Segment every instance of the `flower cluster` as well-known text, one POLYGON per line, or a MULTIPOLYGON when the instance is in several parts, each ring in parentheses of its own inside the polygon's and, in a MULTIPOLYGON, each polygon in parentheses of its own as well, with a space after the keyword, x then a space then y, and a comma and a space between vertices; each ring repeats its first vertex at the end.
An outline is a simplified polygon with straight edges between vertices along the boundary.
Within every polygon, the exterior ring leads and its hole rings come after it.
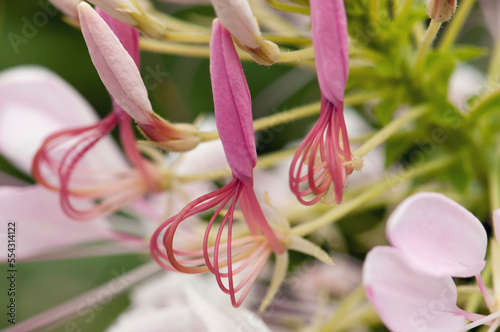
MULTIPOLYGON (((227 331, 245 329, 260 331, 297 329, 311 331, 369 330, 381 324, 394 331, 462 331, 485 325, 492 332, 500 327, 500 88, 499 1, 478 0, 493 44, 487 76, 463 62, 485 55, 483 47, 455 45, 465 38, 459 34, 473 8, 474 0, 463 0, 458 10, 456 0, 429 0, 425 3, 408 0, 161 0, 162 4, 149 0, 48 0, 64 15, 63 20, 75 29, 93 75, 103 84, 108 105, 97 112, 75 89, 50 70, 35 65, 0 71, 0 216, 11 223, 21 224, 19 236, 8 233, 9 243, 19 241, 15 258, 22 261, 130 254, 148 262, 123 275, 126 281, 115 288, 112 280, 89 293, 90 301, 71 301, 16 325, 17 330, 41 330, 98 306, 98 292, 110 289, 113 297, 158 273, 165 276, 135 289, 129 309, 110 327, 110 331, 136 330, 151 322, 151 329, 227 331), (160 59, 194 89, 185 92, 168 73, 151 72, 152 59, 160 59), (203 107, 201 112, 179 102, 183 98, 203 107), (159 80, 153 89, 148 74, 159 80), (278 107, 286 108, 281 113, 267 114, 278 107), (331 255, 340 260, 334 267, 331 255)), ((25 26, 22 38, 9 30, 8 37, 16 52, 28 42, 25 26)), ((42 6, 44 10, 25 23, 28 29, 39 25, 41 14, 54 16, 53 7, 42 6)))

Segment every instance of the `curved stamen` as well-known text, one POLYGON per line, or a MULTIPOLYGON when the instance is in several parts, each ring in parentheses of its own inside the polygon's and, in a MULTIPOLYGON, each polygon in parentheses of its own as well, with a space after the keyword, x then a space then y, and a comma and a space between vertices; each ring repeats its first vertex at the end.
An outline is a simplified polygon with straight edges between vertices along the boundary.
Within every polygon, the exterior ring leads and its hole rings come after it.
POLYGON ((353 170, 351 166, 345 164, 352 160, 352 158, 343 113, 343 105, 335 105, 323 96, 320 117, 302 143, 299 147, 292 161, 289 175, 290 177, 290 188, 300 202, 305 205, 312 205, 320 201, 332 185, 335 191, 335 200, 338 205, 341 202, 347 175, 351 174, 353 170), (313 193, 316 196, 308 200, 303 198, 313 193), (305 184, 306 188, 300 188, 305 184))

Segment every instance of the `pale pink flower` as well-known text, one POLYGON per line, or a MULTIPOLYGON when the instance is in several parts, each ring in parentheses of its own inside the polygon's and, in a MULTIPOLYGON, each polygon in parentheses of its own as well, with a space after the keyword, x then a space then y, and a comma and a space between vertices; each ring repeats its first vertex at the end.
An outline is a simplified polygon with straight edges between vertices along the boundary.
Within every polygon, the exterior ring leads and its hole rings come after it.
POLYGON ((480 274, 485 265, 484 257, 486 252, 487 240, 486 232, 478 219, 457 203, 443 195, 435 193, 419 193, 408 198, 399 205, 392 214, 387 224, 387 236, 393 247, 377 247, 371 250, 366 257, 363 272, 363 281, 368 297, 377 310, 382 320, 393 331, 457 331, 465 326, 465 320, 494 319, 495 314, 488 318, 477 314, 466 312, 456 306, 457 296, 456 287, 451 277, 468 277, 475 276, 486 303, 490 307, 491 300, 482 280, 480 274))
POLYGON ((343 113, 344 103, 344 93, 348 75, 348 42, 347 21, 343 0, 310 0, 311 19, 316 68, 322 96, 321 110, 319 119, 299 147, 290 167, 290 188, 300 202, 305 205, 312 205, 321 200, 328 191, 333 191, 336 204, 341 203, 347 175, 352 174, 353 168, 348 164, 352 159, 343 113), (311 199, 305 200, 308 195, 312 195, 311 199))
POLYGON ((390 330, 410 332, 416 331, 441 332, 455 332, 464 327, 466 319, 463 315, 463 311, 456 306, 457 296, 457 289, 451 277, 435 277, 411 268, 407 263, 405 258, 399 250, 389 247, 375 247, 368 254, 365 260, 363 271, 363 282, 365 286, 367 296, 374 306, 383 322, 390 330))

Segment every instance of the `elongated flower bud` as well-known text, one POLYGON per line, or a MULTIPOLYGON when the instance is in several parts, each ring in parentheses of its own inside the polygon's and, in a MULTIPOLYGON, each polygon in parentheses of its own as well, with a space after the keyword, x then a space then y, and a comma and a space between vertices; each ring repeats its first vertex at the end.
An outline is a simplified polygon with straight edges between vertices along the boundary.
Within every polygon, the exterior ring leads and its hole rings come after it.
POLYGON ((437 22, 445 22, 450 20, 456 9, 456 0, 429 0, 427 4, 427 12, 430 18, 437 22))

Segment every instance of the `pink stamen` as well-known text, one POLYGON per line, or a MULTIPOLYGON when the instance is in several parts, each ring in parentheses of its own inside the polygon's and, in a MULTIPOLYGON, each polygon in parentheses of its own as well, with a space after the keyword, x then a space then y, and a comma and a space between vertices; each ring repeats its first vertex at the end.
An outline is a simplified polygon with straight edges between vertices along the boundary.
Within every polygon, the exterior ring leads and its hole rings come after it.
POLYGON ((159 176, 152 167, 148 167, 146 160, 142 157, 137 149, 130 125, 130 117, 121 108, 117 108, 105 118, 94 125, 62 131, 49 136, 35 155, 33 162, 33 175, 36 181, 50 189, 60 191, 60 201, 63 211, 70 217, 76 220, 90 220, 113 212, 141 197, 149 189, 155 191, 159 190, 153 180, 159 176), (111 132, 118 123, 120 124, 122 142, 126 152, 138 169, 109 170, 101 169, 91 170, 79 165, 85 155, 89 151, 102 139, 111 132), (72 201, 73 196, 101 200, 98 204, 85 210, 77 208, 72 201))
POLYGON ((352 158, 343 113, 343 105, 335 105, 330 101, 322 96, 322 101, 320 117, 310 132, 299 147, 292 161, 290 172, 290 188, 300 202, 305 205, 312 205, 318 202, 325 194, 332 183, 335 191, 335 200, 337 204, 341 203, 346 180, 346 176, 352 173, 352 167, 343 164, 352 160, 352 158), (303 199, 310 194, 314 194, 316 196, 309 200, 303 199), (303 171, 305 165, 305 175, 303 171))
POLYGON ((280 242, 267 222, 251 186, 251 178, 245 183, 234 177, 231 182, 222 188, 201 197, 188 204, 178 215, 171 218, 162 224, 153 234, 150 247, 153 258, 164 268, 170 270, 175 270, 186 273, 197 273, 210 272, 215 275, 217 283, 222 291, 230 295, 233 306, 237 307, 242 303, 273 250, 281 253, 285 250, 284 245, 280 242), (194 215, 213 208, 215 209, 207 226, 203 239, 203 250, 183 251, 174 249, 173 241, 180 223, 194 215), (254 230, 250 236, 233 241, 233 216, 238 202, 239 202, 248 227, 254 230), (227 211, 215 231, 214 227, 216 220, 227 206, 227 211), (209 246, 210 234, 216 231, 214 246, 209 246), (244 275, 236 285, 234 279, 238 275, 244 275), (236 267, 232 266, 238 262, 242 263, 236 267), (160 249, 160 243, 165 249, 160 249))

